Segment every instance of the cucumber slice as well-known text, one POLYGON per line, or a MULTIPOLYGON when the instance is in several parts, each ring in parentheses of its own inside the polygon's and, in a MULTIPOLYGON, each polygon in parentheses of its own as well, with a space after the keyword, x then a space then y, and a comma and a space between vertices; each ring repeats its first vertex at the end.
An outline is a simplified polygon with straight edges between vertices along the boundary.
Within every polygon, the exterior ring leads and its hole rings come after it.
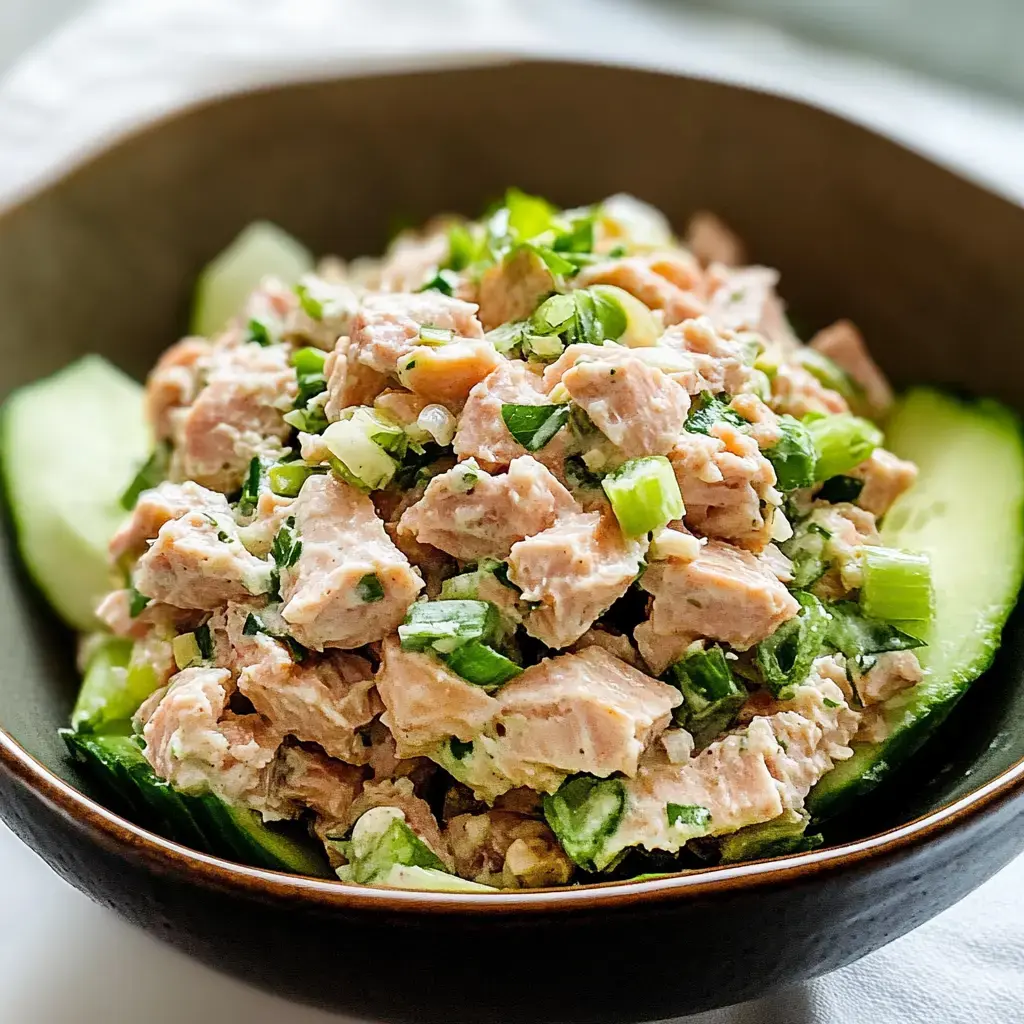
POLYGON ((231 318, 239 313, 249 295, 265 276, 273 275, 288 285, 296 284, 300 277, 314 269, 314 257, 305 247, 285 231, 270 222, 256 221, 245 228, 225 250, 206 266, 196 284, 191 324, 192 333, 204 336, 211 336, 222 330, 231 318))
POLYGON ((922 683, 891 698, 883 707, 891 735, 879 744, 855 743, 855 755, 824 776, 809 796, 808 808, 818 820, 830 817, 877 784, 918 749, 972 683, 991 664, 1004 625, 1015 604, 1024 572, 1024 445, 1017 416, 992 401, 967 402, 927 389, 916 389, 900 401, 889 423, 886 445, 898 455, 918 463, 920 479, 890 510, 881 529, 882 544, 929 554, 935 593, 935 616, 919 655, 927 674, 922 683))
POLYGON ((332 877, 326 860, 313 845, 266 826, 258 814, 245 808, 231 806, 211 794, 198 796, 181 793, 156 776, 133 737, 126 733, 127 723, 121 723, 121 731, 93 735, 63 729, 61 734, 73 756, 84 765, 90 775, 107 795, 113 798, 119 811, 126 811, 132 820, 167 838, 201 851, 273 870, 323 877, 332 877))
POLYGON ((125 638, 105 636, 89 660, 82 686, 71 717, 71 725, 76 731, 97 732, 111 724, 129 719, 157 686, 156 672, 150 664, 130 664, 133 642, 125 638))
POLYGON ((98 355, 90 355, 78 360, 52 376, 12 392, 0 411, 0 453, 4 480, 21 555, 29 573, 58 614, 72 626, 83 631, 95 627, 94 605, 110 587, 107 544, 125 514, 119 500, 129 480, 150 451, 151 439, 144 417, 141 386, 98 355))

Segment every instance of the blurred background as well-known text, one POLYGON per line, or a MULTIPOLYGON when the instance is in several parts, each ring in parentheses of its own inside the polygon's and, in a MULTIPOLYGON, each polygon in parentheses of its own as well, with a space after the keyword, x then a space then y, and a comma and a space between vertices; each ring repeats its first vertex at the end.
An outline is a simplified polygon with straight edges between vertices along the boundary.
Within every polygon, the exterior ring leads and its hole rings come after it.
MULTIPOLYGON (((1017 0, 975 0, 971 4, 953 0, 626 0, 639 11, 646 7, 676 7, 730 15, 776 25, 808 40, 867 53, 925 72, 957 81, 969 86, 1024 99, 1024 62, 1019 60, 1020 39, 1024 38, 1024 4, 1017 0)), ((0 74, 25 49, 67 18, 98 0, 0 0, 0 74)), ((113 0, 126 5, 146 4, 147 0, 113 0)), ((479 0, 481 8, 492 5, 492 0, 479 0)), ((250 0, 254 8, 261 7, 261 0, 250 0)))

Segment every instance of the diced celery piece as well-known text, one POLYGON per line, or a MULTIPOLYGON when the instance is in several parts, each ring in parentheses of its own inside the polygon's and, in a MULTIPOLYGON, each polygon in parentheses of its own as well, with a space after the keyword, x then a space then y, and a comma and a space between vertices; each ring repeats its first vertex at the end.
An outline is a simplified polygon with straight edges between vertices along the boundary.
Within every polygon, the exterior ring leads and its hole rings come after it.
POLYGON ((664 526, 669 522, 681 518, 685 511, 680 491, 671 463, 663 456, 651 456, 629 460, 602 480, 602 486, 611 504, 614 513, 624 534, 631 537, 640 536, 664 526))

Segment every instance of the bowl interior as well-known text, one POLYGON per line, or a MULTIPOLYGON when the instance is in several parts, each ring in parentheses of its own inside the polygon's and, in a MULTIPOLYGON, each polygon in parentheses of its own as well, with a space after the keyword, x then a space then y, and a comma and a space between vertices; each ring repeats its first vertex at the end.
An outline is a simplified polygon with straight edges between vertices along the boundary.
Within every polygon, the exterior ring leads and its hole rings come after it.
MULTIPOLYGON (((274 219, 319 251, 351 256, 381 250, 393 225, 451 209, 474 215, 511 183, 570 206, 627 190, 662 207, 680 228, 695 209, 715 209, 743 235, 755 259, 782 270, 782 292, 804 334, 842 315, 856 320, 894 381, 948 384, 1024 407, 1024 367, 1014 350, 1024 332, 1024 295, 1016 278, 1024 248, 1024 211, 870 132, 805 105, 733 87, 631 70, 550 63, 529 63, 274 88, 191 109, 125 140, 0 218, 0 396, 84 353, 98 351, 141 378, 160 351, 183 332, 194 274, 247 222, 257 217, 274 219)), ((996 663, 912 765, 829 830, 831 840, 862 837, 908 821, 988 782, 1024 756, 1024 688, 1020 685, 1024 616, 1015 615, 996 663)), ((52 617, 17 563, 8 526, 0 534, 0 726, 55 773, 87 791, 55 733, 68 717, 77 684, 73 637, 52 617)), ((58 444, 74 443, 66 424, 42 424, 58 444)))

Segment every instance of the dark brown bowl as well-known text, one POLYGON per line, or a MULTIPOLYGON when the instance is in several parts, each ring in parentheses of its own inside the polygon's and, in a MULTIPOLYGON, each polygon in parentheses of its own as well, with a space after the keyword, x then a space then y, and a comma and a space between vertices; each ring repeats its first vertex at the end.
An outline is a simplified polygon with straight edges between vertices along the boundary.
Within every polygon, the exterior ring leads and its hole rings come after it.
MULTIPOLYGON (((842 314, 857 319, 895 380, 948 383, 1024 406, 1024 293, 1017 280, 1024 255, 1024 211, 861 128, 807 106, 738 88, 644 72, 579 65, 533 63, 274 88, 194 108, 129 138, 0 217, 0 393, 42 375, 84 352, 100 351, 140 376, 182 327, 194 273, 246 222, 258 216, 277 220, 317 250, 350 254, 379 250, 395 217, 422 218, 442 208, 475 212, 511 182, 571 205, 627 189, 663 207, 679 225, 698 207, 718 209, 749 241, 755 258, 779 268, 798 323, 810 329, 842 314)), ((417 1021, 630 1021, 669 1017, 750 998, 849 963, 929 919, 978 886, 1024 848, 1024 688, 1020 684, 1021 617, 1012 622, 997 663, 912 766, 830 831, 832 846, 813 853, 652 881, 489 896, 373 890, 270 873, 195 854, 123 820, 93 800, 55 734, 71 708, 76 685, 71 640, 25 582, 5 533, 0 581, 0 814, 58 873, 103 905, 212 965, 293 998, 391 1019, 417 1021)))

